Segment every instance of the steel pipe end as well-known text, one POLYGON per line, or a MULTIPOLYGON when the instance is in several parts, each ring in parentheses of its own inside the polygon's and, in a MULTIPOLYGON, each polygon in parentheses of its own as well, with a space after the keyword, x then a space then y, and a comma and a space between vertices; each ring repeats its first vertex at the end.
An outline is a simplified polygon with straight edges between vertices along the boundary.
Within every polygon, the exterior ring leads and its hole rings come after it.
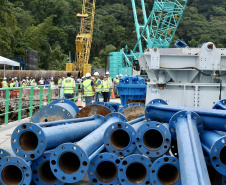
POLYGON ((177 158, 170 156, 163 156, 155 161, 152 166, 151 169, 150 177, 152 185, 153 184, 160 185, 164 184, 171 185, 180 185, 181 183, 180 172, 179 161, 177 158))
POLYGON ((144 184, 149 185, 151 184, 150 180, 150 176, 152 163, 147 157, 139 154, 133 154, 127 157, 122 160, 119 166, 119 172, 118 170, 119 176, 119 181, 120 181, 122 185, 129 185, 144 184))
POLYGON ((226 99, 224 99, 219 101, 213 106, 212 110, 213 109, 215 109, 226 110, 226 99))
POLYGON ((119 109, 119 113, 120 113, 126 109, 130 107, 138 106, 145 107, 145 105, 141 103, 131 103, 129 104, 128 104, 119 109))
POLYGON ((56 178, 51 170, 50 165, 50 157, 52 153, 50 152, 45 152, 42 156, 33 162, 31 167, 33 175, 32 178, 36 185, 64 185, 64 182, 61 181, 56 178))
POLYGON ((11 145, 13 150, 16 155, 26 160, 26 161, 30 161, 38 159, 44 152, 46 150, 47 142, 45 135, 41 127, 36 124, 30 123, 25 123, 20 125, 14 130, 11 140, 11 145))
POLYGON ((112 106, 105 102, 94 102, 91 104, 98 105, 102 105, 106 107, 112 111, 110 112, 115 112, 115 110, 112 106))
POLYGON ((64 103, 70 105, 77 113, 79 110, 78 106, 72 101, 67 99, 62 98, 64 99, 58 99, 50 103, 49 105, 54 105, 60 103, 64 103))
POLYGON ((5 157, 10 156, 12 155, 7 151, 3 149, 0 149, 0 160, 5 157))
POLYGON ((140 103, 130 103, 132 104, 128 104, 123 107, 119 110, 120 113, 124 115, 127 119, 129 121, 136 119, 142 114, 144 113, 145 105, 140 103))
POLYGON ((58 179, 66 183, 74 183, 79 181, 83 179, 85 176, 88 170, 90 161, 88 156, 84 150, 80 147, 75 144, 71 143, 66 143, 59 146, 52 152, 50 160, 50 166, 53 173, 58 179))
POLYGON ((125 116, 121 114, 116 112, 117 113, 111 113, 107 114, 104 118, 104 122, 106 122, 110 119, 114 117, 120 118, 122 122, 127 122, 128 121, 125 116))
POLYGON ((188 116, 191 115, 191 121, 193 121, 197 126, 198 132, 201 133, 203 132, 204 127, 203 122, 201 118, 198 114, 194 112, 184 111, 180 111, 175 114, 174 114, 170 120, 169 125, 169 129, 172 137, 176 140, 176 133, 175 124, 177 124, 177 121, 180 119, 184 118, 188 119, 188 116))
MULTIPOLYGON (((212 165, 211 160, 207 157, 205 157, 205 159, 206 163, 209 176, 211 184, 212 185, 216 185, 221 184, 220 182, 222 178, 222 175, 218 173, 214 167, 212 165)), ((226 182, 226 181, 222 181, 225 182, 226 182)))
POLYGON ((152 106, 157 105, 168 105, 167 102, 161 99, 154 99, 152 100, 146 105, 145 110, 145 116, 147 120, 151 121, 151 119, 150 119, 153 113, 152 110, 152 106))
POLYGON ((210 153, 210 159, 213 166, 216 170, 217 171, 221 174, 225 176, 226 176, 226 136, 223 136, 214 143, 211 148, 210 153))
POLYGON ((152 122, 148 122, 139 127, 139 128, 136 133, 136 145, 139 151, 143 154, 147 156, 152 158, 156 158, 165 154, 169 149, 171 142, 171 135, 168 129, 162 124, 158 122, 150 121, 152 122))
POLYGON ((13 185, 17 184, 30 185, 32 178, 32 174, 30 166, 26 161, 21 158, 17 157, 4 157, 6 158, 2 158, 0 165, 0 184, 7 185, 13 185))
POLYGON ((136 132, 132 126, 127 123, 123 122, 118 122, 110 125, 106 130, 104 134, 104 141, 105 147, 108 151, 117 155, 117 156, 124 157, 129 155, 135 150, 136 146, 135 141, 136 141, 135 134, 136 132))
POLYGON ((111 184, 112 185, 116 185, 120 184, 118 177, 118 171, 119 165, 121 161, 120 158, 115 155, 111 153, 104 153, 100 154, 95 158, 91 161, 88 173, 90 181, 94 184, 101 185, 107 185, 111 184))

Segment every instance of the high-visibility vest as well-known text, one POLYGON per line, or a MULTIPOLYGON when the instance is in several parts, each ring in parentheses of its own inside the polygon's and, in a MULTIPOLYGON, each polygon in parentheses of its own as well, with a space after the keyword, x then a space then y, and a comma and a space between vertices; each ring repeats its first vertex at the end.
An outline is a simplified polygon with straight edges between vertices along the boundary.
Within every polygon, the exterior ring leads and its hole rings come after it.
POLYGON ((9 85, 5 82, 7 81, 3 81, 3 88, 7 88, 8 86, 9 85))
POLYGON ((62 80, 63 79, 58 79, 58 86, 61 86, 62 80))
POLYGON ((11 82, 10 85, 10 87, 14 87, 15 83, 16 82, 11 82))
POLYGON ((86 96, 94 96, 94 94, 91 84, 92 80, 88 79, 83 82, 84 94, 86 96))
POLYGON ((15 87, 19 87, 19 85, 18 81, 15 81, 15 87))
POLYGON ((114 83, 115 81, 115 85, 116 87, 118 83, 119 85, 119 79, 115 78, 114 83))
POLYGON ((31 84, 33 86, 35 86, 36 83, 32 81, 31 84))
POLYGON ((22 87, 25 87, 26 85, 26 83, 24 82, 22 82, 22 87))
POLYGON ((101 92, 102 91, 101 87, 102 87, 101 83, 102 83, 100 79, 99 79, 95 82, 98 83, 100 81, 101 82, 100 85, 96 86, 95 88, 96 92, 101 92))
POLYGON ((52 82, 51 80, 51 86, 55 85, 54 84, 53 80, 52 82))
POLYGON ((72 77, 66 77, 68 78, 64 79, 64 93, 67 94, 73 94, 74 93, 73 86, 74 79, 70 78, 72 77))
POLYGON ((109 86, 109 81, 108 80, 104 81, 103 79, 102 84, 102 92, 109 92, 110 84, 109 86))

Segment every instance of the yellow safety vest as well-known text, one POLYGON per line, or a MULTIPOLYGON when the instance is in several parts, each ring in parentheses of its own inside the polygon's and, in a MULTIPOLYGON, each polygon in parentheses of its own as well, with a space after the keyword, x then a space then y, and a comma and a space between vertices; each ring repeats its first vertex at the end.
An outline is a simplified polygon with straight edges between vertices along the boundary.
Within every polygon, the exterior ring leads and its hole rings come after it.
POLYGON ((70 78, 72 77, 66 77, 68 78, 64 79, 64 94, 73 94, 74 93, 73 86, 74 79, 70 78))
POLYGON ((6 81, 3 81, 3 88, 7 88, 8 86, 8 84, 6 84, 6 81))
POLYGON ((61 86, 62 80, 63 79, 58 79, 58 86, 61 86))
POLYGON ((83 82, 84 94, 86 96, 94 96, 94 94, 91 84, 92 80, 88 79, 83 82))
POLYGON ((10 85, 10 87, 14 87, 15 83, 16 82, 11 82, 10 85))
POLYGON ((50 84, 51 84, 52 87, 54 84, 54 82, 52 80, 50 84))
POLYGON ((101 83, 102 83, 100 79, 99 78, 96 82, 96 83, 100 81, 101 82, 100 85, 96 86, 95 88, 96 92, 101 92, 102 91, 101 87, 102 87, 101 83))
POLYGON ((109 92, 109 88, 110 88, 108 79, 107 81, 104 81, 103 79, 102 84, 102 92, 109 92))
POLYGON ((115 78, 114 83, 115 81, 115 85, 116 87, 118 83, 119 85, 119 79, 115 78))
POLYGON ((35 86, 35 82, 32 81, 31 84, 33 86, 35 86))
POLYGON ((26 85, 26 83, 24 82, 22 82, 22 87, 25 87, 26 85))

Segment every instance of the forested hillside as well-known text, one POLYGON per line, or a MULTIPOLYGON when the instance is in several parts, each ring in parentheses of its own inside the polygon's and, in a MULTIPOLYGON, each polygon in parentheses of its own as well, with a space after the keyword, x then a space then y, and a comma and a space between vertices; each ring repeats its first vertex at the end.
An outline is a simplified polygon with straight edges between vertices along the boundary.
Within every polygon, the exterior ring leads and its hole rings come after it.
MULTIPOLYGON (((75 38, 79 30, 80 23, 76 16, 77 13, 81 13, 82 4, 82 0, 0 0, 0 55, 8 57, 15 55, 24 55, 26 50, 30 49, 39 51, 39 69, 64 70, 69 51, 71 51, 74 60, 75 54, 75 38)), ((95 23, 90 61, 94 67, 104 65, 105 55, 112 51, 118 51, 127 44, 131 48, 136 44, 136 35, 132 10, 131 0, 96 0, 96 6, 95 23)), ((200 44, 207 41, 212 41, 219 47, 226 47, 226 0, 188 0, 188 5, 182 19, 175 36, 174 40, 179 38, 186 42, 191 47, 196 47, 200 44)), ((146 6, 148 14, 152 10, 153 0, 146 0, 146 6)), ((143 13, 138 8, 138 16, 143 13)), ((140 5, 139 0, 137 0, 137 5, 140 5)))

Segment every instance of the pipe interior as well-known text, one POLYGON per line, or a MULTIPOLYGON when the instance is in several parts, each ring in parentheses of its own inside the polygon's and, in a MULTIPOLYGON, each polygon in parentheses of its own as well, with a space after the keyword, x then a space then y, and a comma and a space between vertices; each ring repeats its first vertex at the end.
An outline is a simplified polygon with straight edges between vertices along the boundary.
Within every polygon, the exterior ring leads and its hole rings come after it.
POLYGON ((153 150, 156 149, 157 149, 162 145, 163 141, 163 137, 161 133, 159 131, 154 129, 149 129, 151 130, 146 131, 143 136, 143 142, 146 147, 153 150))
POLYGON ((12 165, 9 165, 7 166, 3 169, 1 174, 1 178, 4 183, 8 185, 17 185, 21 183, 23 176, 23 175, 20 169, 16 166, 12 165))
POLYGON ((117 178, 118 172, 117 174, 118 169, 116 165, 112 162, 108 161, 104 161, 99 164, 98 165, 96 169, 96 175, 97 179, 103 183, 108 183, 116 179, 114 178, 117 178))
POLYGON ((40 178, 44 183, 49 184, 53 184, 57 182, 58 180, 54 175, 51 170, 50 165, 50 161, 48 160, 49 161, 44 161, 40 166, 38 172, 40 178))
POLYGON ((169 164, 165 164, 167 165, 164 165, 159 169, 158 174, 158 178, 161 183, 165 185, 172 185, 176 183, 179 179, 179 172, 177 168, 173 165, 169 164))
POLYGON ((67 152, 63 154, 60 157, 59 161, 59 165, 62 171, 68 174, 72 174, 76 172, 77 172, 80 167, 80 160, 76 154, 69 152, 67 152))
POLYGON ((125 130, 119 129, 115 131, 111 134, 110 140, 112 145, 118 150, 126 148, 129 145, 130 141, 130 137, 128 133, 125 130))
POLYGON ((138 184, 143 182, 146 178, 147 174, 147 170, 146 170, 145 166, 140 163, 133 163, 131 164, 127 167, 126 174, 128 180, 132 183, 138 184))
POLYGON ((220 152, 220 160, 222 163, 222 164, 226 166, 226 146, 224 146, 220 152))
POLYGON ((38 144, 38 138, 35 133, 34 133, 30 131, 28 131, 24 132, 20 137, 19 140, 19 144, 22 149, 23 150, 27 152, 32 152, 37 148, 38 144))
POLYGON ((218 172, 216 171, 212 165, 207 165, 207 168, 209 176, 211 183, 211 185, 218 185, 219 179, 220 181, 220 176, 218 172))

